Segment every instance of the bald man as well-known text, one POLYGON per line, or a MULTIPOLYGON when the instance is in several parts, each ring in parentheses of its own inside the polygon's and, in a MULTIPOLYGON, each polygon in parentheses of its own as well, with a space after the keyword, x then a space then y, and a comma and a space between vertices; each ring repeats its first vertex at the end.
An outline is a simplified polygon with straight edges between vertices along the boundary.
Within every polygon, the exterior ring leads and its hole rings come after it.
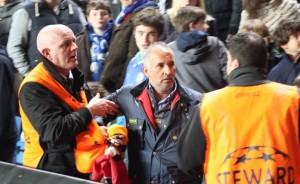
POLYGON ((71 29, 66 26, 57 24, 44 27, 39 33, 37 37, 37 47, 43 58, 41 62, 30 72, 21 85, 19 93, 20 107, 22 122, 25 138, 25 149, 23 162, 25 166, 46 170, 68 175, 84 178, 88 176, 79 172, 78 167, 75 163, 74 154, 74 149, 76 146, 76 136, 88 128, 94 116, 103 116, 107 114, 115 114, 117 111, 117 105, 110 101, 104 99, 100 99, 98 94, 87 103, 86 92, 83 76, 76 67, 78 63, 76 54, 77 52, 77 46, 75 43, 75 37, 71 29))
POLYGON ((174 58, 172 50, 164 43, 159 42, 152 44, 145 52, 144 61, 144 73, 147 79, 137 86, 129 86, 122 88, 107 98, 119 104, 121 109, 125 116, 128 129, 129 140, 128 147, 128 163, 129 175, 133 184, 152 183, 160 184, 167 183, 201 183, 201 179, 196 177, 191 177, 182 173, 177 166, 177 139, 183 128, 188 124, 190 111, 191 107, 199 103, 200 97, 199 93, 190 89, 182 87, 175 79, 176 69, 174 63, 174 58))

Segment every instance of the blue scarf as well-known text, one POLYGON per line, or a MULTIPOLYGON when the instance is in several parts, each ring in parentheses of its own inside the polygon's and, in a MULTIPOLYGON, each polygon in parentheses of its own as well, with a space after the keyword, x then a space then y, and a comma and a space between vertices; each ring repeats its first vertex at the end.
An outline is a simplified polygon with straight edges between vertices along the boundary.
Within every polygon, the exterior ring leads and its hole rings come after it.
POLYGON ((148 0, 135 0, 132 4, 122 9, 121 11, 115 20, 115 25, 118 26, 123 22, 126 16, 132 13, 138 8, 148 2, 148 0))
POLYGON ((139 51, 130 61, 127 67, 125 75, 125 78, 122 86, 126 86, 130 85, 134 86, 138 84, 144 80, 146 79, 146 77, 143 72, 143 64, 144 54, 141 54, 143 53, 139 51))
POLYGON ((89 37, 91 45, 90 49, 91 57, 91 62, 90 69, 92 73, 91 77, 91 81, 99 81, 101 76, 102 71, 104 67, 104 61, 106 54, 107 53, 109 44, 113 29, 113 21, 110 21, 107 25, 107 26, 103 34, 104 35, 97 35, 93 30, 92 26, 88 24, 87 29, 89 33, 89 37))

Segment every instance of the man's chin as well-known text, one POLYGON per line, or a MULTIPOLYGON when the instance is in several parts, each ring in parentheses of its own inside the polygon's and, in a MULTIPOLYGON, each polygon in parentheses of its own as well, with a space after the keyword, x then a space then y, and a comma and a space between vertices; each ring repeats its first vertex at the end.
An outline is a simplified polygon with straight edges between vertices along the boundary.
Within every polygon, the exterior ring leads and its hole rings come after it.
POLYGON ((71 70, 77 67, 78 65, 78 61, 77 60, 75 61, 69 62, 69 67, 71 70))

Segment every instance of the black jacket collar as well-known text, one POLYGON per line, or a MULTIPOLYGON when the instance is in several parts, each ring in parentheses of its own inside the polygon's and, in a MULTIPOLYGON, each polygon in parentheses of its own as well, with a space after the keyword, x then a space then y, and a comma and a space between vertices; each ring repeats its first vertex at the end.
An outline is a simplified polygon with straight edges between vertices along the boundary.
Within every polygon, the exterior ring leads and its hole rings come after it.
POLYGON ((249 86, 261 84, 268 82, 266 79, 266 72, 259 68, 253 67, 240 67, 242 68, 238 68, 232 71, 228 77, 228 82, 230 86, 249 86))
MULTIPOLYGON (((53 64, 45 58, 43 58, 42 61, 44 65, 49 72, 53 77, 56 80, 61 84, 64 86, 68 86, 67 81, 55 68, 53 64)), ((72 91, 79 91, 84 84, 84 77, 82 73, 80 72, 78 68, 76 68, 71 71, 73 75, 74 79, 73 87, 72 91)))

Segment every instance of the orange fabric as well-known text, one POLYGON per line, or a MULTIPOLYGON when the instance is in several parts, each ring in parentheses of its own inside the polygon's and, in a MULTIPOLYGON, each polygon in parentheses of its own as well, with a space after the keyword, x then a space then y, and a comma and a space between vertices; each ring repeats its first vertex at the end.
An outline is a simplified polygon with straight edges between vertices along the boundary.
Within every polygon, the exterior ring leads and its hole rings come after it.
MULTIPOLYGON (((106 139, 101 132, 100 128, 96 122, 93 119, 88 126, 86 131, 80 133, 76 138, 75 158, 76 166, 79 172, 84 173, 90 173, 93 161, 100 155, 104 153, 106 146, 106 139)), ((45 68, 42 63, 41 63, 30 72, 30 73, 23 81, 20 88, 27 82, 36 82, 42 85, 47 88, 57 96, 61 101, 69 106, 72 110, 76 111, 83 107, 87 104, 86 96, 83 90, 81 92, 81 97, 83 102, 80 102, 75 98, 58 82, 52 78, 52 77, 45 68)), ((35 129, 32 126, 28 118, 22 109, 21 104, 20 106, 21 116, 25 139, 24 165, 36 168, 43 154, 43 151, 39 143, 39 136, 35 129)))
POLYGON ((200 112, 201 121, 207 143, 206 149, 204 171, 206 183, 210 184, 257 183, 300 183, 300 154, 299 131, 299 97, 297 88, 276 83, 268 83, 256 86, 238 87, 232 86, 206 94, 203 99, 200 112))

